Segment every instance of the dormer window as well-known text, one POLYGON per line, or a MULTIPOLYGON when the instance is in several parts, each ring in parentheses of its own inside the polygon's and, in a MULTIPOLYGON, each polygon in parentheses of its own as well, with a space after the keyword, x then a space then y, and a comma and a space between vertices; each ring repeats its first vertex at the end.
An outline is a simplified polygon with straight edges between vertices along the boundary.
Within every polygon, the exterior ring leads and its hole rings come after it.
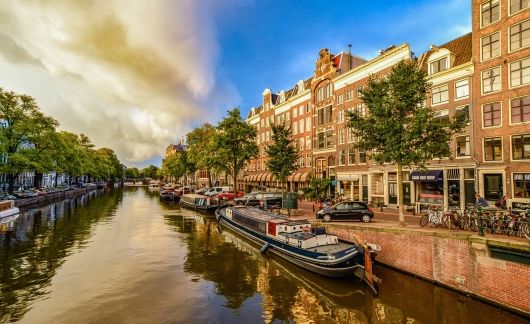
POLYGON ((444 57, 442 58, 430 63, 430 74, 434 74, 441 71, 448 69, 448 57, 444 57))

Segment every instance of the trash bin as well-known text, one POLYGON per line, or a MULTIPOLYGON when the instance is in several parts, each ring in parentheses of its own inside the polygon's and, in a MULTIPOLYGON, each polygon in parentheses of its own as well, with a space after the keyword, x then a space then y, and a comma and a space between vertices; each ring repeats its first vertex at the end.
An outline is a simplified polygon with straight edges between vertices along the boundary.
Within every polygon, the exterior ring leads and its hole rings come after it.
POLYGON ((297 209, 298 207, 298 197, 297 193, 293 192, 285 192, 283 193, 282 202, 282 208, 287 209, 297 209))

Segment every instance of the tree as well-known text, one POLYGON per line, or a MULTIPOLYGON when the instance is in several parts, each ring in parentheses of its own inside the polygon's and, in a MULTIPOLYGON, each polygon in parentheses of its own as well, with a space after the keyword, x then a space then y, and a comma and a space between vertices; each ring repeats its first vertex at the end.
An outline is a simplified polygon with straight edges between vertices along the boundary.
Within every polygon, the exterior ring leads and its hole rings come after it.
POLYGON ((139 168, 133 167, 131 168, 127 168, 125 171, 125 175, 127 179, 136 179, 140 178, 140 173, 138 169, 139 168))
POLYGON ((141 170, 142 175, 147 178, 153 179, 157 179, 159 175, 158 174, 159 168, 153 165, 149 165, 149 166, 141 170))
POLYGON ((297 150, 293 144, 291 138, 291 131, 283 124, 277 125, 271 124, 272 132, 272 137, 273 143, 266 146, 265 150, 269 159, 265 162, 268 168, 277 180, 283 183, 290 174, 297 170, 297 161, 299 157, 297 150))
POLYGON ((22 172, 32 170, 39 172, 45 172, 51 170, 54 166, 51 160, 47 154, 52 148, 53 143, 56 139, 56 134, 55 130, 58 125, 57 121, 51 117, 44 115, 32 97, 25 95, 19 95, 13 92, 8 92, 0 88, 0 144, 0 152, 3 157, 3 162, 0 166, 0 172, 8 175, 8 191, 12 193, 15 178, 22 172))
POLYGON ((226 166, 228 174, 234 179, 234 190, 237 190, 237 177, 244 166, 250 159, 258 155, 258 147, 255 141, 256 135, 256 129, 242 119, 239 108, 235 108, 228 111, 228 116, 223 119, 218 125, 216 135, 214 136, 212 148, 216 155, 213 157, 215 164, 226 166))
POLYGON ((309 186, 305 187, 302 189, 306 198, 312 199, 323 200, 327 198, 328 189, 331 183, 331 180, 327 178, 325 179, 321 179, 311 176, 309 180, 309 186))
POLYGON ((215 153, 213 149, 213 139, 216 133, 215 127, 207 123, 206 123, 187 134, 187 139, 188 159, 199 169, 203 168, 207 170, 209 187, 212 187, 212 182, 211 171, 219 168, 214 157, 215 153))
POLYGON ((123 175, 123 169, 121 164, 115 153, 112 149, 108 148, 101 148, 96 151, 101 161, 101 169, 99 173, 99 177, 108 180, 112 180, 121 179, 123 175))
POLYGON ((401 61, 393 67, 391 73, 386 77, 371 76, 366 87, 361 92, 361 99, 366 105, 368 113, 364 116, 357 113, 349 113, 349 124, 358 140, 355 146, 359 150, 371 152, 371 158, 375 163, 382 164, 388 163, 397 165, 399 208, 399 221, 404 226, 403 186, 403 175, 402 171, 404 166, 413 166, 424 167, 426 163, 434 158, 441 158, 450 157, 451 150, 448 144, 453 134, 460 131, 466 123, 465 116, 457 115, 450 119, 435 118, 433 108, 425 107, 426 95, 430 88, 425 72, 421 70, 415 61, 401 61))

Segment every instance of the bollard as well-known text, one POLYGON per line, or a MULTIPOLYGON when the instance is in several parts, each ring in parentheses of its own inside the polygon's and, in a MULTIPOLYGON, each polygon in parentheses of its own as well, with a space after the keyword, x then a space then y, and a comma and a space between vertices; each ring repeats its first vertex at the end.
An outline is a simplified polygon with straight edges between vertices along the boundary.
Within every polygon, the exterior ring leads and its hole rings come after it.
POLYGON ((479 236, 484 236, 484 231, 482 219, 483 219, 481 214, 480 216, 479 214, 479 229, 478 227, 479 232, 479 236))
POLYGON ((312 208, 313 206, 313 212, 315 212, 315 205, 313 203, 312 208))

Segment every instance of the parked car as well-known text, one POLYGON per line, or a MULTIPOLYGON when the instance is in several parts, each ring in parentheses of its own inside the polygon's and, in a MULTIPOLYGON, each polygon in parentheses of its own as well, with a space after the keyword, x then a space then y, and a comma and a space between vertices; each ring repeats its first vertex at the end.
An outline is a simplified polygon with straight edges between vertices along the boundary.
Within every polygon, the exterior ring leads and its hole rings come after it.
POLYGON ((200 189, 195 192, 197 194, 203 194, 210 190, 210 189, 211 188, 208 187, 200 189))
POLYGON ((373 211, 371 209, 365 202, 355 201, 345 201, 336 204, 330 207, 326 207, 316 213, 316 218, 321 219, 325 222, 329 222, 332 220, 360 220, 366 223, 370 222, 374 215, 373 211))
POLYGON ((281 192, 254 192, 243 196, 243 197, 239 198, 235 198, 233 202, 237 205, 243 205, 262 208, 263 209, 267 209, 273 206, 276 207, 281 207, 282 203, 282 199, 283 193, 281 192))
POLYGON ((227 186, 222 186, 224 187, 215 187, 209 188, 211 189, 204 193, 204 195, 210 196, 212 197, 223 192, 226 192, 231 190, 233 189, 227 186))
POLYGON ((226 191, 228 192, 223 192, 219 194, 216 196, 218 199, 227 200, 233 200, 236 198, 244 196, 244 192, 240 191, 235 192, 233 191, 226 191))
POLYGON ((5 192, 0 192, 0 201, 3 200, 16 200, 17 198, 18 197, 9 194, 5 192))

